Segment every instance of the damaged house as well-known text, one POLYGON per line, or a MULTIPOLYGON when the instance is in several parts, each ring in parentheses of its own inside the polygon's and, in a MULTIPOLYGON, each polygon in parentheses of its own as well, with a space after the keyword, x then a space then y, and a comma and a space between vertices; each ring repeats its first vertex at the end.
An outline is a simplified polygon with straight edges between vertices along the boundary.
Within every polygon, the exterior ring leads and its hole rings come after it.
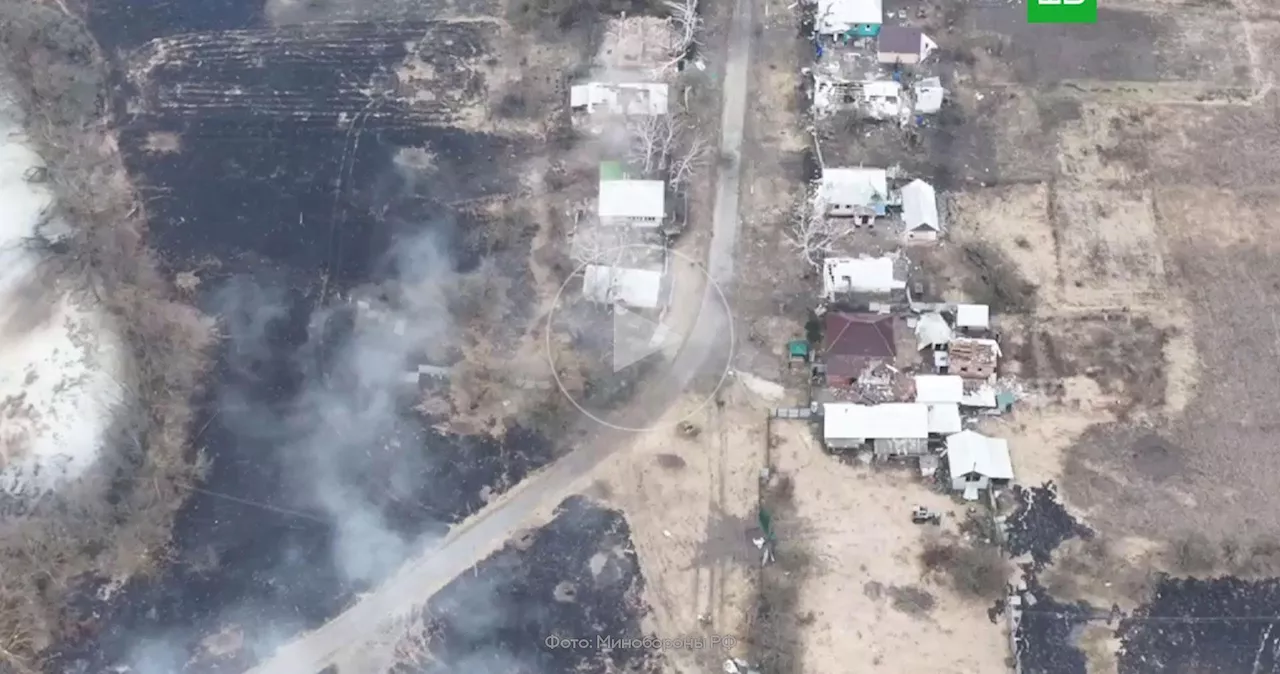
POLYGON ((897 353, 893 317, 884 315, 829 312, 824 318, 824 333, 821 357, 825 370, 825 383, 830 388, 848 388, 855 385, 872 386, 889 386, 892 382, 883 374, 884 366, 893 366, 897 353))
POLYGON ((583 283, 583 294, 588 300, 598 304, 620 304, 624 306, 641 309, 657 309, 662 305, 663 273, 659 270, 639 269, 590 264, 584 268, 583 283))
POLYGON ((828 217, 854 217, 858 225, 871 225, 877 217, 883 217, 890 202, 887 170, 878 168, 824 168, 816 195, 817 207, 828 217))
POLYGON ((882 296, 891 295, 897 291, 905 289, 906 281, 899 278, 898 259, 892 256, 874 258, 868 257, 850 258, 844 256, 823 259, 823 299, 830 301, 837 299, 840 295, 855 294, 882 296))
POLYGON ((586 84, 572 86, 570 90, 570 106, 572 111, 586 115, 621 115, 648 116, 665 115, 668 111, 668 85, 664 83, 615 83, 591 82, 586 84))
POLYGON ((952 339, 947 350, 947 373, 957 375, 965 379, 994 382, 997 373, 998 361, 1002 354, 998 343, 994 339, 962 337, 952 339))

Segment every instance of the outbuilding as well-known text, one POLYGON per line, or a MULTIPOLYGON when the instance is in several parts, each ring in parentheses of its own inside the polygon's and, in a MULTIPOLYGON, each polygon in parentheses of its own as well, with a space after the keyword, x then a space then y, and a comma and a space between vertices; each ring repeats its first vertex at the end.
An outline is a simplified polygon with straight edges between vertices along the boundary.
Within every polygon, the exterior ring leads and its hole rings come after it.
POLYGON ((963 431, 947 437, 945 454, 949 469, 953 490, 962 492, 965 500, 977 500, 979 491, 1008 484, 1014 477, 1008 443, 1003 439, 989 437, 973 431, 963 431))
POLYGON ((901 188, 901 192, 905 239, 912 241, 936 241, 942 232, 936 192, 933 186, 917 178, 901 188))
POLYGON ((883 64, 915 65, 924 60, 937 48, 937 44, 916 27, 895 25, 886 25, 881 27, 877 40, 877 60, 883 64))
POLYGON ((943 403, 949 403, 958 404, 963 400, 965 395, 963 378, 953 375, 916 375, 914 379, 915 389, 915 402, 928 404, 943 403))
POLYGON ((986 331, 990 326, 990 311, 988 305, 980 304, 957 304, 956 309, 956 327, 968 331, 986 331))

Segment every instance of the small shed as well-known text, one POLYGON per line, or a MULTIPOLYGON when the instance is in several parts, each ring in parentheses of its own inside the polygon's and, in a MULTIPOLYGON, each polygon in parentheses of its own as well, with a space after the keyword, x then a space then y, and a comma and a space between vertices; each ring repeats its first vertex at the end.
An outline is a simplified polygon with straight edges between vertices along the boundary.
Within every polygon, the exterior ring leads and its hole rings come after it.
POLYGON ((665 182, 660 180, 624 180, 603 180, 599 182, 598 205, 598 216, 601 224, 605 225, 656 228, 661 225, 665 217, 665 182))
POLYGON ((877 38, 877 60, 883 64, 915 65, 924 60, 937 48, 937 44, 916 27, 893 25, 882 26, 877 38))
POLYGON ((936 312, 929 312, 918 317, 915 329, 918 350, 930 349, 945 349, 953 338, 953 330, 942 315, 936 312))
POLYGON ((858 219, 859 224, 871 224, 875 218, 884 216, 889 199, 887 171, 881 168, 824 168, 816 197, 827 217, 853 217, 858 219))
POLYGON ((914 379, 915 387, 915 402, 928 404, 943 403, 959 404, 964 399, 964 382, 961 377, 953 375, 916 375, 914 379))
POLYGON ((611 304, 620 303, 633 308, 655 309, 661 306, 662 272, 653 270, 634 269, 597 265, 587 265, 584 271, 583 284, 583 294, 588 300, 601 304, 611 304))
POLYGON ((874 37, 880 32, 883 19, 883 11, 882 0, 818 0, 815 16, 815 28, 820 35, 848 37, 874 37))
POLYGON ((888 256, 876 258, 865 257, 853 258, 826 258, 823 262, 823 298, 830 300, 841 294, 858 293, 877 295, 891 294, 895 291, 905 289, 907 281, 896 278, 896 258, 888 256))
POLYGON ((990 311, 988 305, 980 304, 958 304, 956 308, 956 327, 971 331, 986 331, 990 326, 990 311))
POLYGON ((937 201, 936 191, 932 185, 917 178, 901 188, 904 229, 904 236, 911 241, 935 241, 942 232, 942 228, 937 201))
POLYGON ((934 114, 940 110, 946 97, 947 91, 942 85, 939 77, 929 77, 917 81, 913 86, 915 97, 914 111, 919 114, 934 114))
MULTIPOLYGON (((827 447, 833 449, 855 449, 870 441, 917 440, 927 444, 929 429, 928 407, 924 405, 913 403, 888 403, 876 405, 867 405, 852 403, 826 403, 823 407, 823 438, 827 447)), ((886 451, 893 455, 892 443, 883 443, 886 451)))
POLYGON ((788 356, 789 360, 795 360, 807 362, 809 359, 809 342, 805 340, 791 340, 787 346, 788 356))
POLYGON ((945 454, 947 459, 953 490, 963 492, 965 500, 976 500, 979 491, 1006 484, 1014 478, 1008 443, 1003 439, 989 437, 973 431, 963 431, 947 437, 945 454))

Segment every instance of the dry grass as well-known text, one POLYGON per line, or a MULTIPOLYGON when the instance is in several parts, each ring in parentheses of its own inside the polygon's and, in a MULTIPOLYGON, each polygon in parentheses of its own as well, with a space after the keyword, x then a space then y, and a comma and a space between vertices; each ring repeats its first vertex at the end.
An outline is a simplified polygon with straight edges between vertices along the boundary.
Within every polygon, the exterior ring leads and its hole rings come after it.
POLYGON ((0 586, 0 657, 12 671, 35 671, 40 651, 61 637, 75 637, 75 625, 63 624, 60 612, 72 593, 74 579, 89 574, 119 580, 155 570, 166 557, 174 515, 207 465, 203 452, 188 444, 192 413, 190 401, 207 366, 213 336, 208 319, 192 308, 174 301, 172 288, 158 272, 153 253, 145 245, 145 214, 133 192, 102 113, 105 78, 103 59, 83 24, 49 4, 10 4, 0 7, 0 43, 19 83, 18 102, 28 114, 28 131, 49 168, 49 178, 59 198, 59 213, 75 230, 65 253, 56 256, 61 274, 82 284, 85 296, 103 306, 115 320, 132 352, 132 376, 124 384, 131 404, 117 430, 118 454, 105 461, 99 474, 25 516, 6 522, 0 530, 0 563, 6 570, 0 586))

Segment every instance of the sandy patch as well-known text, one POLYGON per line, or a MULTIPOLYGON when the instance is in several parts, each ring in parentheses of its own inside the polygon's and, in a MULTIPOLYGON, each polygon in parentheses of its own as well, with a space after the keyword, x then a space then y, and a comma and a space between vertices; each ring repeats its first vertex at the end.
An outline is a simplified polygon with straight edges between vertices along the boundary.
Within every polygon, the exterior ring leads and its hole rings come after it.
MULTIPOLYGON (((646 584, 644 600, 654 609, 646 629, 663 638, 701 634, 744 635, 746 614, 753 596, 754 567, 759 563, 746 533, 756 518, 757 478, 762 465, 767 404, 730 378, 722 391, 724 408, 708 405, 688 416, 704 402, 702 396, 692 395, 672 406, 655 431, 635 435, 631 446, 610 458, 592 474, 592 494, 621 509, 627 518, 646 584), (677 432, 677 423, 683 419, 693 424, 699 433, 691 438, 677 432)), ((708 662, 724 659, 724 653, 674 651, 667 654, 678 671, 704 671, 708 662)))
POLYGON ((984 603, 959 597, 949 588, 926 580, 918 561, 922 529, 910 522, 910 511, 918 504, 947 514, 943 528, 953 530, 964 509, 948 497, 925 488, 911 472, 847 466, 820 450, 807 425, 790 421, 774 427, 782 440, 774 452, 777 471, 794 479, 793 504, 802 529, 778 531, 782 546, 788 538, 801 540, 811 556, 798 602, 801 613, 812 613, 813 622, 802 628, 804 671, 814 674, 841 674, 872 663, 885 672, 1004 672, 1009 643, 1001 625, 987 621, 984 603), (905 597, 930 598, 923 601, 904 601, 905 597))
POLYGON ((1061 234, 1059 251, 1064 303, 1078 307, 1123 306, 1150 300, 1164 293, 1165 264, 1156 228, 1152 197, 1144 191, 1129 189, 1081 189, 1063 188, 1058 190, 1054 203, 1054 221, 1061 234))
POLYGON ((1021 272, 1024 279, 1038 287, 1042 296, 1053 292, 1060 284, 1056 241, 1048 215, 1048 187, 1042 184, 1022 184, 967 191, 951 195, 949 211, 952 223, 951 237, 958 244, 974 241, 983 242, 1000 250, 1021 272))

